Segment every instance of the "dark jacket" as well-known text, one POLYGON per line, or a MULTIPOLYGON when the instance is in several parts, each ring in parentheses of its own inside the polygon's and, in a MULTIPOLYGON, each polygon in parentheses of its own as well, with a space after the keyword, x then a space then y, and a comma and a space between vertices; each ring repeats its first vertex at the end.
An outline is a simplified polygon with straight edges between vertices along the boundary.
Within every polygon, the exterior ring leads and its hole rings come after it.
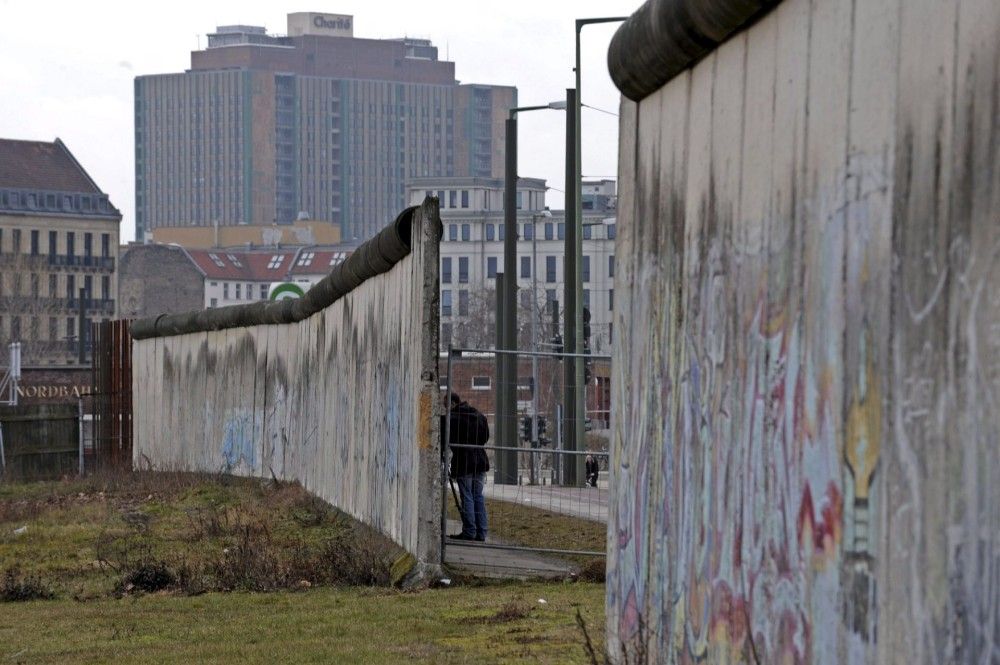
POLYGON ((599 475, 599 465, 596 459, 595 459, 585 461, 586 473, 588 477, 592 475, 599 475))
MULTIPOLYGON (((455 444, 484 446, 489 439, 489 427, 486 418, 476 409, 465 401, 453 406, 450 411, 449 444, 455 444)), ((489 460, 485 450, 453 447, 450 474, 452 478, 483 473, 490 470, 489 460)), ((441 436, 443 441, 445 435, 445 417, 441 417, 441 436)))

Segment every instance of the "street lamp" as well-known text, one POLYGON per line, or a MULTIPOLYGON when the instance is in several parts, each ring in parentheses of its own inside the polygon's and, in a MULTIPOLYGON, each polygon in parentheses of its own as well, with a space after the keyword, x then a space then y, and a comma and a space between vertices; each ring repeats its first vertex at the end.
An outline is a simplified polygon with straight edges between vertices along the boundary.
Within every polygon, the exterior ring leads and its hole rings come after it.
MULTIPOLYGON (((500 312, 502 321, 498 328, 497 348, 506 351, 516 351, 517 316, 516 312, 517 280, 516 272, 517 248, 516 196, 517 184, 517 113, 547 109, 566 110, 566 101, 558 100, 547 104, 512 108, 506 121, 504 215, 504 261, 500 312)), ((517 441, 517 425, 515 421, 517 362, 516 353, 498 354, 497 425, 498 440, 503 447, 515 448, 517 441)), ((504 451, 499 455, 496 482, 512 484, 517 483, 517 460, 514 451, 504 451)))
MULTIPOLYGON (((586 25, 626 21, 628 17, 581 18, 575 20, 575 89, 567 92, 572 105, 571 117, 567 117, 567 180, 572 170, 573 187, 567 186, 567 216, 565 286, 565 349, 567 353, 579 353, 583 347, 582 281, 580 272, 582 264, 582 205, 581 92, 581 30, 586 25)), ((583 445, 585 434, 585 406, 583 378, 584 371, 582 358, 577 357, 565 364, 564 372, 566 415, 569 421, 565 438, 567 450, 578 450, 583 445)), ((582 462, 578 459, 578 464, 569 466, 566 480, 567 484, 575 484, 582 468, 582 462)))

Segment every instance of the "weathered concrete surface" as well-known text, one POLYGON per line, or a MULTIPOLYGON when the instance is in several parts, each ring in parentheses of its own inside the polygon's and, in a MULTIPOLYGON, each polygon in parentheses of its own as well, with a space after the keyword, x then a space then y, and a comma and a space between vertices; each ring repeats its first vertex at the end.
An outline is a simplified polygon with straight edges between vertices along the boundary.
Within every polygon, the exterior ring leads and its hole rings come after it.
POLYGON ((609 536, 608 635, 613 656, 641 645, 652 662, 869 663, 1000 663, 1000 230, 1000 4, 993 0, 788 0, 639 103, 622 101, 620 201, 613 374, 614 428, 609 536))
POLYGON ((387 271, 367 279, 326 308, 297 323, 249 326, 136 340, 133 347, 134 459, 136 465, 299 480, 305 488, 356 518, 380 530, 415 556, 420 568, 433 568, 440 565, 440 456, 437 417, 438 254, 441 228, 436 199, 428 199, 412 218, 411 252, 387 271))

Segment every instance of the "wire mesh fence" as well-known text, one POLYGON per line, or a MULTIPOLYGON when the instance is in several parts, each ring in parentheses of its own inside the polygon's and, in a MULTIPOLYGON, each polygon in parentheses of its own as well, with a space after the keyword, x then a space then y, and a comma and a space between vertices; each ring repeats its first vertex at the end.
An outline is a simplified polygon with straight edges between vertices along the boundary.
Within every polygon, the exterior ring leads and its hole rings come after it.
POLYGON ((608 498, 608 446, 610 439, 610 357, 598 355, 468 349, 449 349, 442 389, 446 415, 442 423, 443 447, 442 473, 448 488, 442 517, 444 530, 455 538, 445 538, 445 545, 460 543, 492 548, 517 549, 574 556, 604 556, 608 498), (576 361, 583 365, 580 397, 566 386, 576 361), (579 398, 584 405, 577 420, 567 414, 566 401, 579 398), (475 486, 477 479, 481 487, 482 504, 477 504, 475 486))

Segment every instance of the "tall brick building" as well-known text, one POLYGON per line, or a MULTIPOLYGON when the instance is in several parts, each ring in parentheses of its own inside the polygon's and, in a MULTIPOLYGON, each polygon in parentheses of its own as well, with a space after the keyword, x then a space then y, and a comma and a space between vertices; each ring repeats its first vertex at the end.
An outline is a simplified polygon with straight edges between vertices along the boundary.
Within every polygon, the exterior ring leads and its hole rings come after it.
POLYGON ((191 53, 191 69, 182 73, 142 76, 135 79, 136 191, 137 238, 144 239, 146 231, 166 226, 259 225, 286 224, 303 217, 341 225, 344 240, 365 240, 388 222, 406 204, 405 180, 425 176, 502 176, 504 118, 516 102, 516 88, 458 84, 452 62, 439 61, 437 48, 427 40, 405 38, 388 40, 355 38, 352 16, 303 12, 288 15, 288 36, 271 35, 261 26, 222 26, 208 37, 208 48, 191 53))
POLYGON ((22 342, 22 362, 26 367, 76 364, 80 306, 79 289, 84 289, 84 323, 113 318, 116 313, 117 276, 116 272, 121 214, 59 139, 49 142, 0 139, 0 352, 4 353, 9 342, 22 342))

